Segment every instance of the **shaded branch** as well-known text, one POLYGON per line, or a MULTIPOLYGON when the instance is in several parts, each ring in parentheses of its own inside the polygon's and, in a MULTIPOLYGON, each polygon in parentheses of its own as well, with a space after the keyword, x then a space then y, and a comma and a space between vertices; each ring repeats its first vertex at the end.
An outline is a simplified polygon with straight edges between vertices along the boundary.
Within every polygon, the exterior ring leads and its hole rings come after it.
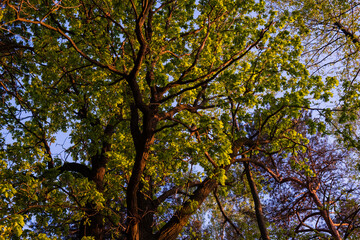
POLYGON ((251 173, 250 167, 248 162, 244 162, 245 171, 250 188, 254 203, 255 211, 259 229, 261 233, 261 238, 264 240, 270 240, 270 239, 266 226, 266 224, 262 208, 261 203, 255 183, 251 173))
POLYGON ((154 201, 154 208, 155 208, 161 204, 163 202, 169 197, 175 194, 176 194, 186 188, 186 189, 191 188, 197 186, 201 184, 200 182, 190 182, 184 187, 185 186, 180 186, 174 187, 169 190, 166 191, 156 199, 154 201))
POLYGON ((220 210, 222 214, 225 219, 225 221, 229 222, 232 227, 233 227, 237 234, 243 238, 244 239, 246 238, 243 236, 238 228, 233 222, 227 215, 224 210, 222 205, 218 197, 216 190, 213 193, 220 210))
POLYGON ((358 37, 353 33, 351 32, 346 28, 338 21, 333 24, 337 27, 338 27, 339 30, 342 31, 345 36, 351 39, 351 40, 354 44, 358 44, 360 41, 358 37))
POLYGON ((62 173, 66 171, 80 173, 83 177, 90 178, 91 174, 91 170, 86 166, 82 164, 71 162, 73 163, 64 163, 59 169, 60 173, 62 173))

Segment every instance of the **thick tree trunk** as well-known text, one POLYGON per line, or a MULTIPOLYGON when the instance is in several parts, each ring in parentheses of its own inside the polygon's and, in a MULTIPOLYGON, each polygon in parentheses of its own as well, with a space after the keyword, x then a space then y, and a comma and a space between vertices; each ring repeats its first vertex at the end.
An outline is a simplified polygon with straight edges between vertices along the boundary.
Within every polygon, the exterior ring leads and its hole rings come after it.
MULTIPOLYGON (((80 237, 87 236, 91 236, 98 240, 103 240, 105 236, 104 216, 99 211, 95 203, 88 202, 86 205, 87 210, 86 211, 86 217, 87 219, 83 219, 81 223, 80 230, 80 237), (88 220, 88 223, 85 222, 88 220)), ((105 141, 103 144, 102 152, 100 154, 96 155, 91 158, 92 168, 90 173, 89 180, 92 180, 96 185, 96 190, 101 193, 105 192, 104 191, 104 178, 106 170, 106 165, 108 161, 107 156, 106 158, 105 153, 109 151, 111 147, 111 145, 105 141)))
POLYGON ((152 236, 146 233, 151 230, 144 230, 140 228, 144 225, 145 221, 149 221, 149 216, 142 214, 143 211, 147 211, 146 206, 140 206, 146 202, 142 196, 139 197, 141 186, 141 178, 145 169, 147 161, 149 157, 149 150, 154 141, 154 133, 158 121, 155 117, 155 110, 144 113, 142 131, 140 131, 139 124, 139 117, 136 106, 132 106, 131 113, 131 121, 130 126, 136 152, 135 160, 129 183, 128 184, 126 195, 128 219, 128 228, 127 230, 129 239, 134 240, 140 240, 142 233, 148 236, 152 236))
POLYGON ((132 173, 127 190, 127 206, 128 210, 129 226, 128 230, 129 232, 129 236, 131 240, 140 240, 140 230, 139 225, 142 220, 142 216, 139 212, 141 207, 141 202, 138 198, 140 189, 141 178, 146 165, 146 161, 149 156, 149 149, 153 141, 153 137, 149 138, 144 145, 145 145, 141 151, 141 152, 136 154, 135 162, 132 173))
POLYGON ((81 222, 79 234, 79 239, 82 239, 82 237, 87 236, 91 236, 95 238, 97 240, 103 240, 104 238, 104 231, 103 216, 96 210, 96 206, 97 205, 88 203, 86 206, 87 209, 90 209, 86 211, 87 218, 84 218, 81 222))
POLYGON ((138 194, 138 198, 139 214, 143 217, 140 219, 139 226, 139 231, 140 239, 152 240, 156 238, 152 232, 153 231, 154 217, 154 205, 152 199, 150 199, 151 193, 152 195, 151 190, 146 194, 144 194, 140 192, 138 194))
POLYGON ((251 191, 254 202, 256 215, 257 220, 259 229, 261 234, 261 238, 264 240, 270 240, 270 238, 266 227, 266 223, 263 212, 261 204, 256 185, 253 179, 251 172, 250 167, 248 162, 244 162, 245 170, 245 171, 247 178, 251 191))

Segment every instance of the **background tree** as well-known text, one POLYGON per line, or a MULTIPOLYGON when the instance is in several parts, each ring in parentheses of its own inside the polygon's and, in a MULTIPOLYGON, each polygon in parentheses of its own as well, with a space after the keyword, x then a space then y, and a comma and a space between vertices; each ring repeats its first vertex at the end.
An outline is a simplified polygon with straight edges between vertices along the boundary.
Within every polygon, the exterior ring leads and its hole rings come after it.
POLYGON ((268 207, 266 208, 269 212, 269 218, 276 223, 277 226, 285 226, 284 228, 296 233, 306 233, 307 238, 318 237, 328 238, 330 234, 333 239, 347 239, 350 235, 352 240, 358 238, 358 210, 358 203, 356 203, 356 196, 359 190, 357 180, 353 179, 354 169, 354 165, 356 157, 356 153, 338 146, 333 141, 332 143, 325 137, 317 134, 309 138, 309 143, 305 144, 306 150, 300 151, 295 151, 290 155, 285 158, 278 158, 270 155, 271 161, 266 161, 263 163, 268 165, 266 170, 273 175, 273 189, 270 193, 271 195, 268 207), (341 206, 349 206, 347 211, 341 206), (269 162, 276 164, 270 167, 269 162))
MULTIPOLYGON (((275 151, 267 145, 258 148, 253 153, 251 158, 246 158, 242 160, 253 166, 252 173, 256 176, 256 184, 263 190, 258 194, 264 212, 270 239, 310 239, 315 238, 328 239, 330 236, 335 239, 358 239, 358 209, 357 196, 359 191, 357 173, 355 165, 357 161, 357 152, 341 147, 327 137, 318 133, 313 135, 308 135, 308 139, 299 139, 295 142, 280 151, 275 151)), ((237 181, 237 188, 231 188, 227 199, 224 203, 228 209, 227 213, 231 220, 238 226, 251 222, 250 226, 261 225, 256 221, 255 212, 256 207, 249 193, 234 191, 243 184, 237 181), (244 214, 242 205, 250 203, 248 214, 245 218, 241 218, 244 214), (239 204, 231 203, 231 199, 237 199, 239 204)), ((310 117, 306 115, 293 121, 293 125, 288 129, 295 129, 304 136, 311 132, 306 123, 310 117)), ((234 230, 229 223, 224 239, 233 239, 234 230)), ((237 178, 244 180, 246 172, 246 168, 240 168, 237 178)), ((245 239, 254 237, 260 232, 256 229, 250 232, 250 236, 243 233, 245 239)), ((214 208, 214 199, 211 212, 214 219, 222 213, 214 208)), ((208 226, 220 237, 223 230, 208 226)), ((213 225, 221 227, 225 223, 227 218, 224 221, 213 225)), ((229 179, 227 185, 234 183, 229 179)), ((244 230, 252 229, 246 226, 244 230)))
POLYGON ((342 136, 343 144, 357 148, 359 140, 357 126, 359 99, 358 95, 359 79, 359 31, 360 27, 359 22, 360 6, 358 2, 354 1, 281 1, 272 1, 275 9, 279 10, 280 15, 292 16, 295 21, 287 26, 300 35, 303 41, 304 51, 302 55, 302 60, 306 65, 312 74, 320 74, 323 76, 335 77, 341 80, 337 89, 333 91, 336 97, 332 98, 333 103, 327 106, 327 110, 321 113, 332 126, 334 130, 337 134, 342 136), (338 112, 334 116, 333 112, 338 112), (332 120, 335 116, 336 120, 332 120))
MULTIPOLYGON (((137 239, 174 239, 182 234, 188 237, 194 232, 184 228, 190 219, 197 235, 200 227, 195 227, 196 213, 212 193, 219 207, 229 203, 228 193, 240 193, 241 173, 245 162, 254 162, 259 151, 274 152, 280 159, 302 148, 307 134, 297 132, 296 121, 303 113, 300 109, 310 109, 313 100, 326 101, 336 83, 335 79, 310 76, 304 65, 299 62, 302 49, 300 37, 283 27, 294 19, 285 15, 278 16, 266 2, 249 1, 94 1, 4 1, 1 10, 1 31, 9 47, 1 57, 1 91, 0 120, 4 130, 1 155, 0 191, 3 195, 0 204, 2 237, 54 238, 137 239), (53 154, 59 133, 70 141, 64 146, 64 155, 53 154), (233 180, 234 184, 227 185, 227 180, 233 180)), ((233 220, 229 219, 235 238, 241 236, 242 232, 233 220)), ((309 122, 311 126, 323 130, 323 123, 309 122)))

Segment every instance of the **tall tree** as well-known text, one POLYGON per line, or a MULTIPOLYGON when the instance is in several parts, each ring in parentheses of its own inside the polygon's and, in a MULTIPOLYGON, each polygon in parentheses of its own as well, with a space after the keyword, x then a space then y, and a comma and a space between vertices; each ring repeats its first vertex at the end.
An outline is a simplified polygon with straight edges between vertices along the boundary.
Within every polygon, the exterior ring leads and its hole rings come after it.
POLYGON ((289 16, 276 17, 276 13, 262 1, 205 0, 201 1, 157 1, 153 0, 133 1, 4 1, 1 6, 1 32, 6 40, 1 43, 1 87, 0 122, 3 127, 0 173, 2 197, 0 201, 0 226, 2 237, 58 238, 133 239, 176 239, 190 219, 212 193, 226 199, 227 179, 238 179, 239 165, 252 160, 250 153, 264 149, 285 155, 302 145, 293 145, 304 138, 294 127, 303 110, 311 107, 312 99, 325 101, 336 83, 333 78, 310 76, 304 65, 298 61, 302 49, 300 37, 282 28, 293 19, 289 16), (54 145, 65 135, 70 142, 63 145, 64 155, 54 154, 54 145))

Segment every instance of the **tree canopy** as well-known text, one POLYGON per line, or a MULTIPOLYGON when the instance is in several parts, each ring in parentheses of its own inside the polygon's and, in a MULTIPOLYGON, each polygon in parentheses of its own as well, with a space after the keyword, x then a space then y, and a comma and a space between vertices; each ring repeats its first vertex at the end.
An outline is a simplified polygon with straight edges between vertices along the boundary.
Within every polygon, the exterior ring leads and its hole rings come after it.
POLYGON ((359 65, 358 4, 351 1, 335 1, 331 2, 279 0, 258 1, 252 0, 163 0, 120 0, 40 1, 6 0, 0 4, 0 214, 0 239, 275 239, 308 239, 312 238, 357 239, 360 235, 357 155, 358 141, 356 128, 359 108, 358 81, 359 65))

